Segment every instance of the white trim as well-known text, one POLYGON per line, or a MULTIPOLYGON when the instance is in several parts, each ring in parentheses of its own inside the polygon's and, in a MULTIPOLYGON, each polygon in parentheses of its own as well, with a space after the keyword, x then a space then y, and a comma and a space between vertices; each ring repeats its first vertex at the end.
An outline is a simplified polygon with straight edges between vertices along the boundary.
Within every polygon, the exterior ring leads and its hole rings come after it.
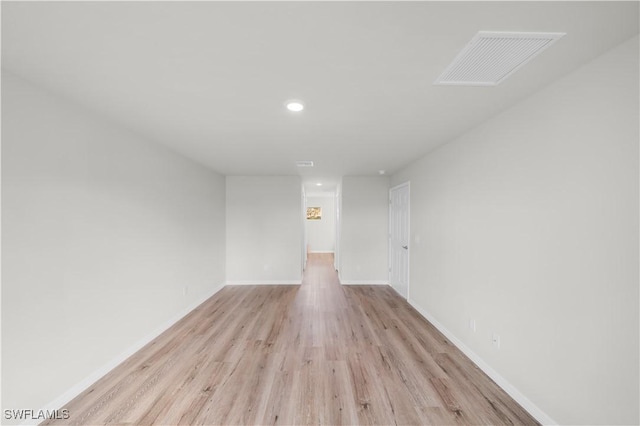
POLYGON ((300 273, 302 277, 305 271, 308 258, 307 247, 306 217, 306 212, 307 196, 305 190, 304 184, 301 184, 301 210, 300 214, 302 239, 301 240, 301 268, 300 273))
POLYGON ((390 285, 389 281, 387 280, 340 280, 341 285, 390 285))
POLYGON ((400 188, 404 186, 410 186, 410 181, 407 181, 400 184, 396 185, 395 186, 390 188, 389 191, 395 190, 400 188))
POLYGON ((334 252, 333 250, 329 251, 316 251, 314 250, 307 253, 312 254, 334 254, 334 252))
POLYGON ((413 299, 407 299, 408 303, 413 307, 445 336, 500 387, 543 425, 558 425, 558 422, 554 420, 537 406, 488 364, 479 356, 439 322, 427 311, 421 307, 413 299))
POLYGON ((302 280, 228 280, 224 285, 298 285, 302 284, 302 280))
MULTIPOLYGON (((180 320, 222 289, 225 284, 221 284, 208 292, 203 296, 192 303, 148 334, 126 349, 117 356, 90 374, 53 400, 40 409, 42 410, 58 410, 92 385, 97 381, 119 365, 150 342, 159 336, 180 320)), ((34 422, 28 420, 22 423, 24 425, 34 425, 40 423, 41 419, 34 422)))

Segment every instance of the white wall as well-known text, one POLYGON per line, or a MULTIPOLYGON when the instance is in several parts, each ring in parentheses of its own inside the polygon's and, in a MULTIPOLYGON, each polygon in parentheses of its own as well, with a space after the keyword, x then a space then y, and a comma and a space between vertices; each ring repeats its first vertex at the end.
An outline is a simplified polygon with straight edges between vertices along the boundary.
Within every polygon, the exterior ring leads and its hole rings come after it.
POLYGON ((343 284, 377 284, 388 283, 388 205, 389 178, 385 176, 345 176, 342 180, 342 207, 339 275, 343 284))
POLYGON ((636 37, 434 152, 392 177, 393 184, 411 180, 411 301, 433 317, 546 414, 561 424, 639 424, 639 312, 638 273, 639 129, 638 38, 636 37), (490 337, 493 331, 501 336, 501 349, 492 348, 490 337), (466 327, 470 318, 478 320, 475 334, 466 327))
POLYGON ((299 176, 227 176, 226 181, 227 252, 226 259, 227 283, 232 284, 288 284, 301 282, 303 227, 301 222, 302 214, 302 202, 301 198, 302 184, 299 176))
POLYGON ((335 251, 336 232, 335 221, 336 223, 335 198, 335 193, 327 193, 326 195, 320 196, 306 196, 306 207, 322 207, 322 218, 319 220, 307 220, 305 211, 305 223, 308 252, 325 253, 335 251))
POLYGON ((2 371, 3 409, 40 409, 107 364, 164 324, 215 291, 224 281, 225 255, 224 178, 157 145, 150 143, 95 118, 80 108, 30 85, 2 70, 2 371))

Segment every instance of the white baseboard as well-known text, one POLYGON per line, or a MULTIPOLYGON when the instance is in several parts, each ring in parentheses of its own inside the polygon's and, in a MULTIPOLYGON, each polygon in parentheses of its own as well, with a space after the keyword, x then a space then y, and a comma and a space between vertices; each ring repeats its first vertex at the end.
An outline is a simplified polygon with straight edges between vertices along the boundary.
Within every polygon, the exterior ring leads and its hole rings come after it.
POLYGON ((329 251, 317 251, 313 250, 315 251, 310 251, 307 253, 312 254, 334 254, 334 252, 333 250, 329 251))
POLYGON ((300 280, 230 280, 225 283, 225 285, 299 285, 303 282, 300 280))
POLYGON ((432 316, 430 313, 421 307, 412 299, 408 299, 408 303, 413 307, 426 319, 444 335, 486 374, 511 397, 517 402, 543 425, 557 425, 558 423, 533 403, 514 386, 490 366, 486 362, 432 316))
MULTIPOLYGON (((41 410, 58 410, 116 367, 136 352, 142 348, 176 323, 223 288, 225 284, 222 284, 213 289, 162 324, 111 360, 106 364, 96 370, 52 401, 45 405, 41 410)), ((40 423, 42 420, 34 420, 33 422, 29 421, 22 423, 24 425, 34 425, 40 423)))
POLYGON ((362 280, 340 280, 341 285, 390 285, 389 281, 383 280, 368 280, 370 281, 362 280))

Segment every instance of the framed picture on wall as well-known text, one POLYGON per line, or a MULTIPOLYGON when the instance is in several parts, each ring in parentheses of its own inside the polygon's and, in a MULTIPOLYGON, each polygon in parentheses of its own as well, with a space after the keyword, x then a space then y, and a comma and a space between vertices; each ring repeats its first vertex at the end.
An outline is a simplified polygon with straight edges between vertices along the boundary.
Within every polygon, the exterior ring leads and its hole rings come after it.
POLYGON ((321 220, 322 212, 322 211, 321 207, 308 207, 307 210, 307 220, 321 220))

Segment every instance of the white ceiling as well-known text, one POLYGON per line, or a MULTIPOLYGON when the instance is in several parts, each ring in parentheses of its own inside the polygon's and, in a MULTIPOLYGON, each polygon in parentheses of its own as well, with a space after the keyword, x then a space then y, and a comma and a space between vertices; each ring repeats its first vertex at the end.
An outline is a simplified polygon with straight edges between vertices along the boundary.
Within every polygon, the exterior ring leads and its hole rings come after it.
POLYGON ((2 2, 2 67, 78 103, 147 138, 163 144, 222 173, 259 175, 300 174, 310 186, 326 178, 328 189, 343 175, 375 175, 383 168, 390 174, 427 152, 461 134, 528 95, 638 33, 638 2, 37 2, 2 2), (567 32, 564 38, 497 87, 450 87, 431 84, 478 30, 567 32), (291 98, 300 99, 307 105, 302 113, 287 112, 283 104, 291 98), (316 168, 297 170, 295 160, 314 160, 316 168))

